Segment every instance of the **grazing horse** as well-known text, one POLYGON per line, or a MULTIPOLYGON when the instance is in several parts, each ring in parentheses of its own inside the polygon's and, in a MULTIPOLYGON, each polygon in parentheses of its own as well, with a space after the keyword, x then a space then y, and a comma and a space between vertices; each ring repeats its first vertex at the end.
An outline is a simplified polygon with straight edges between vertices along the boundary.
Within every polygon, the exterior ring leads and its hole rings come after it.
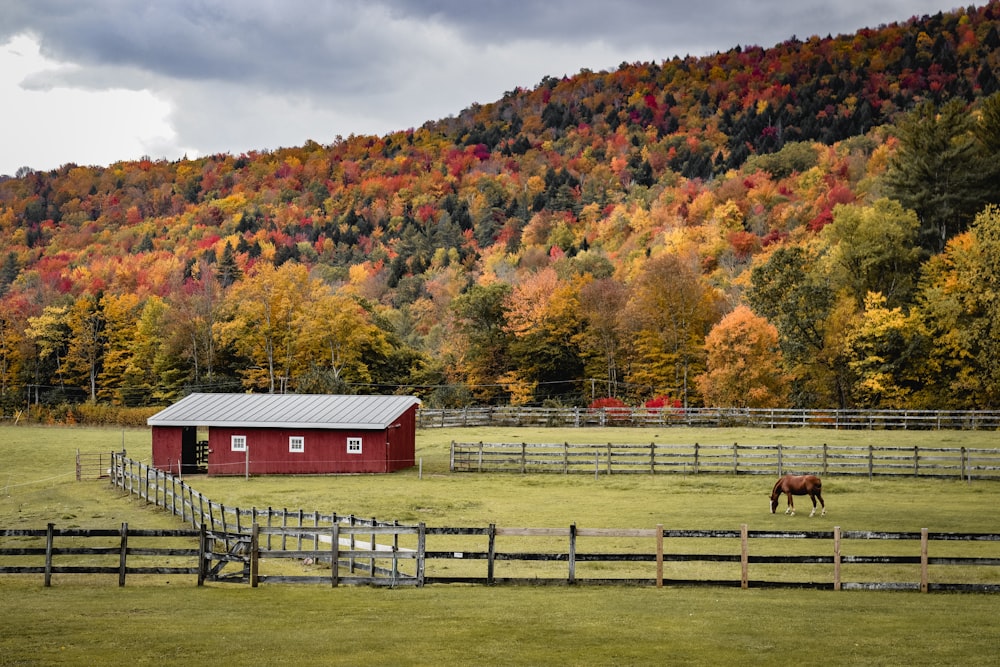
POLYGON ((782 493, 787 496, 787 505, 786 514, 795 515, 792 495, 808 495, 812 501, 813 508, 810 517, 815 515, 817 498, 822 506, 821 515, 825 516, 825 504, 822 497, 822 483, 819 477, 812 475, 783 475, 775 484, 770 496, 770 504, 771 514, 775 513, 782 493))

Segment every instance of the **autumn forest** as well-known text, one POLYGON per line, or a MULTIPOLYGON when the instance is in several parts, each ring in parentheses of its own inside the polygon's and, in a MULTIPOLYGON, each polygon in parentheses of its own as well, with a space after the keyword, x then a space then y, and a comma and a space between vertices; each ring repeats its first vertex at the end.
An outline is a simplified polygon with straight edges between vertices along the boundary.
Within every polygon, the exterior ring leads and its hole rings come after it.
POLYGON ((68 404, 160 406, 193 391, 416 394, 426 406, 603 404, 746 407, 1000 409, 1000 1, 857 31, 652 63, 623 63, 616 69, 545 80, 448 117, 384 136, 338 136, 330 143, 172 161, 148 159, 97 167, 69 164, 47 173, 26 168, 0 180, 0 395, 3 411, 68 404))

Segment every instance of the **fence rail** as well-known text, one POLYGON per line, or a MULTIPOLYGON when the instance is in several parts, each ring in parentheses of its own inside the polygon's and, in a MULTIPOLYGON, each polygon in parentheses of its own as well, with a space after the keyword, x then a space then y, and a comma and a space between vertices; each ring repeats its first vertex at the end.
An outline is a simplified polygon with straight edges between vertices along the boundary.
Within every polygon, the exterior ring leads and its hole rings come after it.
POLYGON ((780 475, 795 472, 869 477, 895 475, 1000 480, 1000 448, 861 446, 787 446, 780 444, 748 445, 736 443, 723 445, 650 443, 644 444, 496 443, 464 443, 452 441, 450 451, 450 469, 454 472, 475 472, 620 474, 703 473, 780 475))
POLYGON ((1000 411, 988 410, 815 410, 781 409, 693 408, 574 408, 508 407, 475 407, 456 409, 422 409, 418 411, 417 426, 423 428, 478 426, 534 426, 567 427, 645 426, 650 427, 685 426, 719 427, 724 426, 748 426, 768 428, 803 427, 840 429, 933 430, 949 429, 960 430, 1000 430, 1000 411))

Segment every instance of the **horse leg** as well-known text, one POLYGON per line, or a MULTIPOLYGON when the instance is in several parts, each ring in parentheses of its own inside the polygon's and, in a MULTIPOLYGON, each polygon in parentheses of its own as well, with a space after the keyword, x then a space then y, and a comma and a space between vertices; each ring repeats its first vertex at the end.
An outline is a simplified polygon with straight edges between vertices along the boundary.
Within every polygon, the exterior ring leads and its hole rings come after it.
MULTIPOLYGON (((825 516, 826 512, 825 508, 825 504, 822 497, 821 492, 817 491, 816 495, 822 507, 821 516, 825 516)), ((815 500, 814 503, 815 505, 815 500)))
POLYGON ((791 493, 787 493, 787 502, 786 515, 794 515, 795 513, 794 507, 793 498, 791 493))
POLYGON ((809 516, 812 517, 815 515, 816 507, 816 499, 813 493, 810 493, 810 498, 812 501, 813 508, 809 516))

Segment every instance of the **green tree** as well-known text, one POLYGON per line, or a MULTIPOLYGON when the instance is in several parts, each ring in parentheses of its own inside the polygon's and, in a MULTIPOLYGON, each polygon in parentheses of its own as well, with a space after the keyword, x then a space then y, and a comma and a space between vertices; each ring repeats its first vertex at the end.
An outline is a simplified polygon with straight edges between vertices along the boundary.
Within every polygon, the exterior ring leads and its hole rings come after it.
POLYGON ((775 325, 779 334, 779 344, 792 377, 791 403, 801 407, 820 405, 846 406, 846 368, 835 346, 828 344, 828 338, 835 339, 841 317, 835 312, 837 304, 836 294, 828 279, 819 268, 822 245, 783 246, 772 253, 765 262, 752 268, 746 299, 753 311, 775 325))
POLYGON ((831 247, 826 255, 831 267, 830 275, 834 285, 844 285, 861 308, 870 292, 881 293, 889 306, 898 306, 910 303, 915 285, 915 277, 919 269, 923 254, 916 244, 919 222, 913 212, 905 209, 896 201, 882 198, 870 206, 838 205, 833 209, 833 222, 824 228, 822 234, 831 247))
POLYGON ((512 288, 508 284, 498 282, 487 285, 474 285, 453 300, 451 307, 453 313, 457 353, 452 372, 457 376, 465 379, 477 400, 487 403, 496 403, 506 401, 509 394, 498 384, 500 377, 510 369, 510 346, 513 338, 506 328, 507 300, 512 288))
POLYGON ((987 177, 997 157, 986 153, 975 132, 975 122, 962 99, 953 99, 939 109, 930 101, 924 102, 906 116, 897 125, 899 145, 892 157, 885 178, 889 196, 916 212, 921 224, 921 241, 923 246, 933 252, 940 252, 949 238, 964 230, 988 199, 987 177))
POLYGON ((628 291, 624 284, 613 278, 600 278, 588 282, 580 288, 579 299, 584 326, 582 341, 587 377, 604 379, 607 384, 601 394, 609 396, 619 396, 627 349, 623 315, 628 299, 628 291))

